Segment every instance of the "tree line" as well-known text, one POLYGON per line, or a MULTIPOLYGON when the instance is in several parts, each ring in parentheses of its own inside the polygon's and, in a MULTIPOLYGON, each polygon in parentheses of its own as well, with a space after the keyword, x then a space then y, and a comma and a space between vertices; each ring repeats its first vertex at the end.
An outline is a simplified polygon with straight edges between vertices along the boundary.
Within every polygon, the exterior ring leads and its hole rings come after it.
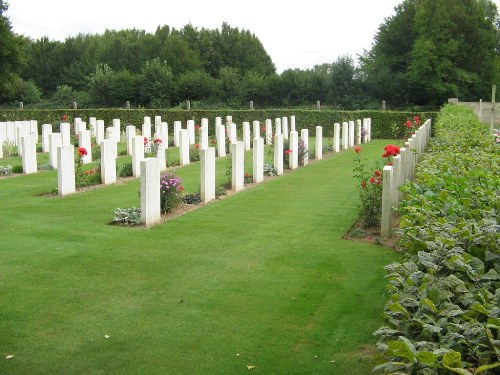
POLYGON ((252 100, 259 107, 312 106, 318 99, 322 104, 345 109, 378 108, 383 99, 392 107, 439 106, 450 97, 476 101, 480 98, 487 98, 493 84, 500 81, 500 22, 496 5, 490 0, 404 0, 395 9, 395 14, 385 19, 377 31, 371 48, 356 59, 348 55, 339 57, 336 61, 317 65, 309 69, 290 69, 278 74, 271 58, 258 38, 252 32, 223 23, 220 29, 198 29, 189 24, 178 30, 167 25, 158 26, 154 34, 135 29, 106 31, 102 34, 80 34, 61 41, 53 41, 46 37, 35 40, 12 33, 10 21, 5 15, 7 2, 0 0, 0 104, 11 105, 19 101, 29 105, 47 107, 67 107, 74 101, 86 107, 122 107, 128 100, 133 106, 167 108, 178 106, 188 99, 200 107, 244 107, 252 100))

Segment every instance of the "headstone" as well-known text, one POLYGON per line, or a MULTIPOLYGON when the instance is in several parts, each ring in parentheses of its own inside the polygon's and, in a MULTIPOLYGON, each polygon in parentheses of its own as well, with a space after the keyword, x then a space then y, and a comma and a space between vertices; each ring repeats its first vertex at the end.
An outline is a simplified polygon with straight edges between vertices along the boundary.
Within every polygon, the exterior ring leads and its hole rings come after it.
POLYGON ((24 107, 23 102, 19 102, 19 109, 21 109, 21 111, 24 107))
POLYGON ((15 122, 9 121, 7 121, 6 124, 6 135, 5 140, 9 141, 7 142, 15 143, 15 122))
MULTIPOLYGON (((56 149, 56 164, 59 165, 58 172, 58 195, 63 196, 76 192, 75 177, 74 145, 70 144, 60 144, 56 149)), ((52 133, 50 137, 56 134, 60 137, 60 133, 56 133, 52 133)))
POLYGON ((140 190, 141 194, 141 218, 144 223, 148 227, 160 221, 161 219, 161 209, 160 186, 160 170, 157 158, 148 158, 140 162, 141 185, 140 190))
POLYGON ((96 123, 96 143, 99 144, 105 139, 104 134, 104 120, 97 120, 96 123))
POLYGON ((355 137, 355 132, 354 134, 355 128, 355 122, 353 121, 349 121, 349 147, 354 147, 355 137))
POLYGON ((77 108, 78 110, 77 104, 78 103, 74 101, 72 104, 72 109, 76 110, 77 108))
POLYGON ((284 135, 276 133, 274 137, 274 166, 277 171, 277 175, 282 175, 283 173, 284 168, 283 163, 283 151, 284 153, 283 146, 283 136, 284 135))
POLYGON ((367 127, 368 129, 367 134, 368 142, 371 141, 371 118, 367 118, 367 127))
POLYGON ((120 142, 121 140, 121 123, 120 119, 113 119, 112 124, 112 125, 114 129, 114 138, 115 142, 120 142))
POLYGON ((296 129, 295 119, 295 115, 291 115, 290 118, 290 131, 295 131, 296 129))
POLYGON ((231 143, 232 172, 232 191, 235 192, 242 190, 244 186, 244 146, 243 142, 231 143))
POLYGON ((162 145, 164 149, 164 150, 168 149, 168 123, 166 122, 161 122, 158 127, 158 129, 157 133, 159 134, 160 138, 162 141, 162 145))
POLYGON ((29 174, 36 173, 37 171, 36 143, 36 139, 35 135, 26 135, 21 138, 22 158, 23 174, 29 174))
MULTIPOLYGON (((308 129, 302 129, 301 132, 301 139, 303 143, 304 147, 304 150, 309 150, 309 133, 308 129)), ((304 166, 308 164, 308 153, 306 152, 303 156, 301 161, 300 161, 304 166)))
POLYGON ((187 128, 189 135, 189 143, 190 145, 194 145, 196 143, 195 130, 195 124, 194 120, 187 120, 187 128))
POLYGON ((139 177, 141 173, 141 166, 140 168, 141 163, 144 159, 144 136, 134 136, 132 143, 132 169, 134 177, 139 177))
MULTIPOLYGON (((45 153, 49 152, 49 134, 53 133, 52 132, 52 124, 43 124, 42 127, 42 151, 45 153)), ((0 141, 0 145, 1 147, 1 143, 0 141)))
POLYGON ((56 169, 58 168, 58 147, 61 146, 62 142, 62 138, 61 133, 52 133, 50 134, 49 135, 49 162, 52 167, 56 169))
POLYGON ((114 140, 110 139, 106 139, 100 143, 101 157, 100 161, 101 167, 101 180, 102 184, 106 185, 115 183, 117 179, 116 172, 116 152, 117 144, 114 140))
POLYGON ((38 142, 38 124, 37 120, 30 120, 30 130, 29 134, 31 135, 35 135, 36 142, 38 142))
POLYGON ((275 134, 282 134, 282 131, 281 118, 276 118, 275 121, 275 134))
POLYGON ((147 124, 151 125, 151 117, 149 116, 144 116, 143 119, 143 124, 147 124))
POLYGON ((392 188, 393 196, 393 207, 397 207, 399 203, 400 199, 399 198, 399 193, 398 189, 401 184, 402 170, 402 166, 401 162, 402 160, 401 155, 397 155, 393 157, 393 190, 392 188))
POLYGON ((71 134, 70 123, 61 123, 60 126, 60 130, 61 140, 62 144, 71 144, 71 134))
POLYGON ((86 123, 84 127, 81 118, 77 117, 74 120, 74 134, 77 135, 78 135, 81 130, 85 130, 86 128, 86 123))
POLYGON ((16 141, 17 151, 19 156, 23 156, 22 155, 21 138, 26 135, 29 135, 24 132, 24 127, 22 125, 16 126, 15 130, 16 134, 16 141))
POLYGON ((260 133, 260 121, 253 121, 253 139, 262 137, 261 136, 260 133))
POLYGON ((251 140, 250 123, 248 122, 243 122, 243 140, 245 151, 247 151, 251 149, 251 140))
POLYGON ((189 112, 191 109, 191 104, 190 100, 187 100, 186 103, 186 108, 189 112))
POLYGON ((381 237, 385 239, 389 238, 391 234, 391 229, 392 209, 393 205, 392 201, 393 193, 392 195, 393 183, 393 170, 392 166, 384 166, 382 173, 383 173, 382 205, 381 224, 381 237))
POLYGON ((229 132, 228 137, 231 142, 231 144, 238 142, 237 137, 237 132, 236 125, 235 123, 231 123, 230 125, 229 123, 229 132))
POLYGON ((154 135, 154 139, 153 141, 156 146, 156 157, 158 158, 158 162, 160 170, 163 171, 167 169, 166 160, 166 155, 163 141, 161 137, 161 134, 157 133, 154 135))
POLYGON ((382 111, 385 111, 386 109, 386 103, 384 99, 382 102, 382 111))
POLYGON ((174 147, 179 147, 179 134, 182 128, 182 124, 181 121, 174 121, 174 136, 173 134, 174 140, 174 147))
POLYGON ((151 130, 151 123, 144 123, 142 126, 142 133, 143 137, 148 139, 148 141, 151 140, 151 135, 152 137, 151 130))
POLYGON ((289 142, 291 153, 289 156, 289 167, 291 170, 299 168, 298 167, 298 132, 296 131, 291 131, 289 134, 289 142))
POLYGON ((320 101, 317 101, 316 104, 316 109, 319 110, 321 109, 320 101))
POLYGON ((222 118, 220 117, 216 117, 215 120, 215 127, 219 125, 222 125, 222 118))
POLYGON ((161 116, 156 116, 154 117, 155 133, 158 133, 159 129, 159 125, 162 123, 162 119, 161 116))
POLYGON ((125 107, 126 109, 130 109, 130 101, 126 101, 125 107))
POLYGON ((200 165, 201 171, 200 176, 201 180, 200 189, 200 193, 203 203, 207 203, 214 199, 215 199, 215 190, 216 185, 215 172, 215 148, 211 147, 204 149, 200 150, 200 165))
POLYGON ((282 120, 282 130, 284 138, 284 139, 288 139, 289 137, 288 120, 288 118, 287 117, 283 117, 282 120))
POLYGON ((265 132, 266 134, 265 143, 268 145, 273 143, 272 121, 271 119, 270 119, 266 119, 265 122, 265 132))
POLYGON ((91 132, 91 136, 94 137, 96 136, 96 131, 97 119, 94 117, 90 117, 89 120, 89 129, 91 132))
POLYGON ((253 110, 254 109, 254 105, 253 101, 250 101, 250 110, 253 110))
MULTIPOLYGON (((200 127, 202 128, 206 128, 208 131, 209 127, 209 123, 208 118, 202 118, 201 121, 200 127)), ((208 136, 208 133, 207 134, 208 136)))
POLYGON ((361 119, 357 119, 357 123, 356 140, 356 144, 361 144, 361 135, 362 123, 361 119))
POLYGON ((335 123, 334 126, 334 133, 333 144, 335 153, 341 152, 340 151, 340 125, 339 123, 335 123))
POLYGON ((226 156, 226 147, 225 126, 221 124, 220 125, 216 125, 216 130, 215 128, 216 136, 217 155, 218 157, 225 156, 226 156))
POLYGON ((347 122, 343 122, 342 125, 342 149, 345 150, 349 147, 349 127, 347 122))
POLYGON ((6 140, 6 133, 2 131, 2 125, 5 123, 0 123, 0 158, 3 158, 3 145, 6 140))
POLYGON ((179 154, 180 164, 181 166, 190 164, 189 151, 190 143, 189 145, 190 137, 189 133, 187 129, 182 129, 179 133, 179 154))
POLYGON ((263 181, 263 176, 264 170, 263 172, 264 160, 264 139, 259 137, 260 138, 254 138, 253 143, 253 183, 259 183, 263 181))
POLYGON ((87 153, 87 154, 82 157, 83 164, 86 164, 92 162, 92 157, 91 138, 90 131, 88 130, 84 130, 79 132, 79 147, 82 147, 86 149, 87 153))
POLYGON ((323 145, 322 134, 322 130, 323 130, 321 126, 316 126, 316 137, 315 141, 316 145, 316 151, 315 149, 316 155, 316 160, 321 160, 323 155, 322 154, 323 145))
POLYGON ((228 125, 232 123, 233 122, 232 117, 233 116, 227 115, 226 118, 226 125, 228 125))
POLYGON ((136 135, 136 127, 132 125, 127 125, 126 128, 126 141, 127 151, 127 155, 132 155, 132 147, 133 137, 137 136, 136 135))

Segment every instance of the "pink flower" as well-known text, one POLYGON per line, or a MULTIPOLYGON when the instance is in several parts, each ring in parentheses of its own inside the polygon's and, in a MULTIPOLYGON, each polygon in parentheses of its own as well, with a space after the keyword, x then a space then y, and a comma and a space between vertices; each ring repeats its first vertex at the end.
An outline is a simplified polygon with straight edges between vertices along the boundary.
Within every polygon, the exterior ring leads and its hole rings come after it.
POLYGON ((146 145, 150 142, 149 141, 147 137, 144 137, 144 145, 146 145))

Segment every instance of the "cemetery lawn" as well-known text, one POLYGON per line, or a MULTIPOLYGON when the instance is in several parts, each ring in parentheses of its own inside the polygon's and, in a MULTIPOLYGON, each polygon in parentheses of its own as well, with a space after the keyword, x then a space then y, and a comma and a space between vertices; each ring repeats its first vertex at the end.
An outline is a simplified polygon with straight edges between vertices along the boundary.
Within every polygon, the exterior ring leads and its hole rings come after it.
MULTIPOLYGON (((354 151, 348 150, 310 165, 205 206, 150 229, 109 226, 115 209, 139 205, 138 179, 61 198, 44 195, 57 185, 57 171, 44 171, 31 175, 0 179, 0 224, 2 235, 0 245, 0 374, 247 374, 369 374, 373 366, 375 336, 371 334, 382 324, 381 311, 387 299, 383 266, 400 258, 396 252, 371 244, 341 240, 356 219, 357 187, 352 175, 354 151)), ((189 193, 197 190, 199 163, 176 170, 189 193)), ((363 146, 362 158, 378 159, 387 141, 378 140, 363 146)), ((217 183, 224 183, 225 157, 217 160, 217 183)))

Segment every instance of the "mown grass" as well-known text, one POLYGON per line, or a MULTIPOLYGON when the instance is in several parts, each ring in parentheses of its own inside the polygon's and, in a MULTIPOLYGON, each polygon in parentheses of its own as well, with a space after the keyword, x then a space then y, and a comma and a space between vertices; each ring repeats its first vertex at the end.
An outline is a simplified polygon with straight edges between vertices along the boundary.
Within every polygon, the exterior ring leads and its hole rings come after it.
MULTIPOLYGON (((363 374, 372 371, 373 331, 381 324, 380 315, 385 299, 383 265, 398 259, 397 254, 375 245, 347 241, 340 239, 356 219, 357 187, 352 177, 353 152, 346 151, 208 205, 150 229, 109 226, 115 208, 139 205, 138 180, 88 191, 63 198, 42 196, 57 184, 56 170, 0 180, 0 225, 2 229, 0 273, 0 373, 11 374, 235 374, 248 372, 247 365, 255 366, 254 374, 363 374)), ((199 164, 176 169, 189 193, 198 189, 199 164)), ((385 142, 375 141, 363 147, 363 157, 377 158, 385 142)), ((224 157, 217 160, 217 184, 225 183, 224 157)))

